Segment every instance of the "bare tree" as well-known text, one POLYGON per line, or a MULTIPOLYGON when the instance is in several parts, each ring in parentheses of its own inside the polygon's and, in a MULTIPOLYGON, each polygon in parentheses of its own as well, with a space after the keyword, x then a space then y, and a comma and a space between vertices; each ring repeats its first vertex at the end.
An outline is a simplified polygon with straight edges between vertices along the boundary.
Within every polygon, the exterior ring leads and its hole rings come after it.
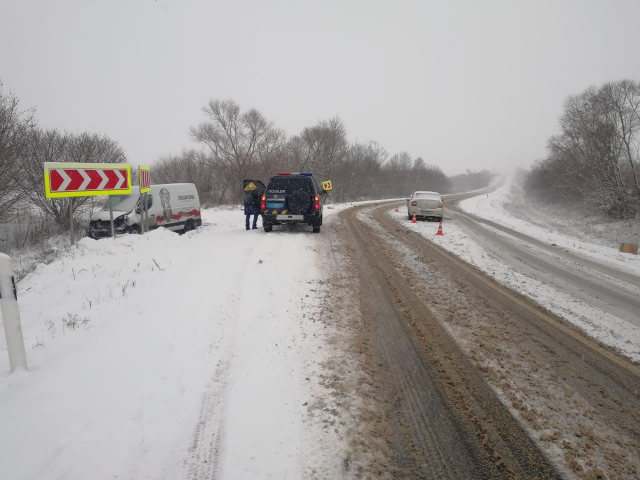
POLYGON ((536 163, 526 183, 527 191, 538 195, 543 194, 556 201, 559 193, 566 201, 579 202, 592 209, 597 209, 615 218, 629 218, 640 213, 640 137, 640 84, 629 80, 606 83, 598 88, 592 87, 577 95, 570 96, 565 103, 564 112, 560 119, 561 133, 551 138, 548 143, 548 158, 536 163))
POLYGON ((215 166, 211 161, 203 157, 202 153, 195 150, 185 150, 179 155, 173 155, 162 158, 153 164, 151 177, 153 184, 174 183, 194 183, 199 193, 201 203, 210 205, 224 203, 232 185, 225 170, 227 167, 223 164, 215 166))
POLYGON ((348 146, 344 154, 343 160, 334 166, 331 176, 335 188, 332 198, 336 201, 358 200, 375 197, 381 186, 381 168, 387 157, 387 153, 381 146, 374 142, 366 144, 356 143, 348 146))
POLYGON ((622 144, 623 155, 633 177, 633 184, 636 194, 640 196, 640 160, 639 156, 640 146, 640 139, 637 134, 640 129, 640 83, 629 80, 623 80, 618 82, 608 83, 601 88, 600 95, 607 106, 610 122, 615 125, 615 135, 622 144))
POLYGON ((0 82, 0 222, 6 221, 10 214, 12 207, 23 198, 23 193, 19 186, 18 180, 21 173, 19 168, 28 144, 29 133, 34 128, 33 111, 20 111, 18 99, 11 93, 5 95, 0 82))
POLYGON ((290 151, 298 169, 302 171, 312 172, 325 177, 329 177, 333 168, 342 158, 348 146, 346 129, 339 117, 328 120, 320 121, 315 125, 304 129, 300 135, 291 139, 290 151))
POLYGON ((192 138, 207 149, 206 159, 213 167, 226 166, 234 176, 234 182, 240 186, 242 179, 246 178, 259 161, 271 168, 274 152, 282 141, 282 132, 276 132, 272 122, 267 121, 261 113, 254 109, 242 113, 238 104, 231 100, 224 101, 217 100, 209 102, 202 110, 209 119, 191 130, 192 138))
POLYGON ((274 175, 279 167, 279 164, 282 160, 284 156, 284 150, 287 140, 285 132, 276 128, 271 128, 265 136, 264 141, 259 143, 257 151, 257 156, 262 165, 263 173, 269 176, 274 175))

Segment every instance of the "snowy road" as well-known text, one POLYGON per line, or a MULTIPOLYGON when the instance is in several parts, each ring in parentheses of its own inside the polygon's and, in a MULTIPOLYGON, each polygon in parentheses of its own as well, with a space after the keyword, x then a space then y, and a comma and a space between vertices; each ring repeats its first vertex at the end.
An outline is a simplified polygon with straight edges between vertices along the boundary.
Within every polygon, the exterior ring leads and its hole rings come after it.
POLYGON ((637 275, 624 269, 627 265, 617 265, 603 257, 591 258, 575 249, 564 248, 555 243, 543 241, 491 220, 464 211, 465 201, 456 200, 448 202, 449 212, 466 234, 494 257, 510 265, 515 270, 548 285, 552 285, 568 294, 604 311, 608 312, 640 328, 640 271, 637 275))
MULTIPOLYGON (((343 401, 342 410, 333 409, 339 387, 323 380, 337 370, 328 360, 349 368, 351 359, 334 341, 340 333, 323 316, 326 274, 317 250, 322 237, 300 230, 265 234, 262 230, 244 231, 242 210, 204 210, 204 227, 181 237, 161 229, 144 236, 124 236, 114 241, 83 239, 78 248, 64 254, 60 260, 44 266, 20 282, 18 293, 31 372, 9 375, 4 339, 0 338, 0 479, 200 479, 336 477, 342 470, 347 447, 344 435, 350 424, 351 403, 359 400, 356 394, 343 401)), ((328 210, 326 230, 330 230, 332 210, 328 210)))
MULTIPOLYGON (((481 448, 474 449, 473 441, 455 443, 442 451, 439 460, 450 466, 457 466, 461 458, 496 477, 505 472, 491 470, 497 465, 506 465, 525 479, 535 475, 525 460, 536 457, 533 450, 518 438, 518 428, 503 416, 476 378, 481 377, 563 476, 569 478, 636 478, 640 472, 640 459, 636 454, 640 437, 640 369, 563 320, 510 289, 524 282, 525 276, 516 267, 489 259, 490 255, 451 220, 445 223, 445 236, 436 236, 437 224, 429 222, 410 223, 405 212, 394 213, 388 204, 375 208, 363 207, 349 220, 360 233, 362 248, 371 251, 367 257, 377 281, 384 287, 375 298, 394 306, 395 314, 371 318, 373 323, 397 322, 407 331, 412 341, 413 359, 420 358, 436 389, 404 395, 402 383, 412 385, 407 377, 420 369, 405 367, 389 381, 391 391, 398 394, 398 423, 419 426, 410 419, 426 404, 428 412, 438 411, 437 396, 445 399, 441 417, 453 417, 461 438, 482 440, 481 445, 489 445, 500 462, 487 464, 481 448), (514 279, 503 282, 502 271, 514 279), (485 273, 466 262, 477 264, 485 273), (443 326, 450 338, 441 333, 443 326)), ((429 428, 414 428, 413 444, 418 446, 425 431, 436 438, 447 423, 440 421, 429 428)), ((564 302, 566 293, 538 282, 535 287, 555 302, 564 302)), ((395 336, 383 336, 379 355, 383 358, 398 343, 395 336)), ((426 464, 438 465, 429 458, 430 449, 423 446, 410 457, 427 459, 426 464)), ((387 357, 387 362, 402 364, 403 354, 387 357)), ((599 319, 598 328, 609 330, 611 326, 606 319, 599 319)), ((554 472, 535 472, 539 479, 553 477, 554 472)), ((426 478, 442 478, 454 474, 437 472, 426 478)), ((571 311, 573 300, 568 296, 567 310, 571 311)), ((637 340, 629 346, 637 352, 637 340)), ((427 379, 413 384, 429 385, 427 379)))

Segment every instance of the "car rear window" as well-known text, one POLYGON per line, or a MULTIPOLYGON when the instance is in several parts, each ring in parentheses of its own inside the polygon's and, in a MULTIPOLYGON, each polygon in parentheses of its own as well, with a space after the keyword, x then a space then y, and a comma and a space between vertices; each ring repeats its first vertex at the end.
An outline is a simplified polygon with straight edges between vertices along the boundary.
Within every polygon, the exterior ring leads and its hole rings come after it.
POLYGON ((416 193, 415 198, 418 199, 440 199, 440 195, 436 193, 416 193))
POLYGON ((311 178, 307 177, 278 177, 271 179, 267 187, 267 193, 271 194, 278 193, 290 193, 301 190, 312 195, 314 192, 313 184, 311 178))

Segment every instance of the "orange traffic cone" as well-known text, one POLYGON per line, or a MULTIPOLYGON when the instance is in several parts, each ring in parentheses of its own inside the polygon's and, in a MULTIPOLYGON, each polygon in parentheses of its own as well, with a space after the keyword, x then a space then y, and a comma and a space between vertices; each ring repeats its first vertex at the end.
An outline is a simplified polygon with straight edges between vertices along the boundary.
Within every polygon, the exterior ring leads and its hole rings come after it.
POLYGON ((399 212, 398 205, 396 205, 395 208, 395 212, 399 212))
POLYGON ((413 214, 412 223, 416 224, 414 223, 417 223, 416 213, 413 214))
POLYGON ((440 221, 438 230, 436 234, 436 235, 440 236, 444 235, 442 229, 442 221, 440 221))

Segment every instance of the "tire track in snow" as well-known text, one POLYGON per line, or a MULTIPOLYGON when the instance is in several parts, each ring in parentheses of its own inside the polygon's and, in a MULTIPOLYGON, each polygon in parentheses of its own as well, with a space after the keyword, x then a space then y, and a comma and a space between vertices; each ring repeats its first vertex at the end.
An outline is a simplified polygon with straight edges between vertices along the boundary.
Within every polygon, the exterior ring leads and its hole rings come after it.
MULTIPOLYGON (((227 316, 232 315, 233 319, 227 319, 222 323, 230 326, 230 331, 219 339, 218 345, 224 345, 216 367, 203 395, 199 418, 194 430, 193 436, 185 462, 185 480, 215 480, 220 478, 221 458, 225 433, 224 423, 227 398, 227 388, 229 380, 230 363, 236 349, 236 339, 238 324, 235 314, 238 310, 241 298, 231 295, 232 299, 223 315, 227 316)), ((240 283, 244 280, 252 256, 246 255, 238 271, 238 277, 229 280, 240 283)), ((251 247, 252 251, 255 247, 258 239, 256 236, 251 247)))
POLYGON ((212 480, 218 478, 219 459, 224 431, 223 417, 224 409, 224 398, 227 384, 228 362, 221 362, 215 372, 213 377, 208 386, 202 402, 199 420, 196 426, 186 462, 186 480, 212 480))

